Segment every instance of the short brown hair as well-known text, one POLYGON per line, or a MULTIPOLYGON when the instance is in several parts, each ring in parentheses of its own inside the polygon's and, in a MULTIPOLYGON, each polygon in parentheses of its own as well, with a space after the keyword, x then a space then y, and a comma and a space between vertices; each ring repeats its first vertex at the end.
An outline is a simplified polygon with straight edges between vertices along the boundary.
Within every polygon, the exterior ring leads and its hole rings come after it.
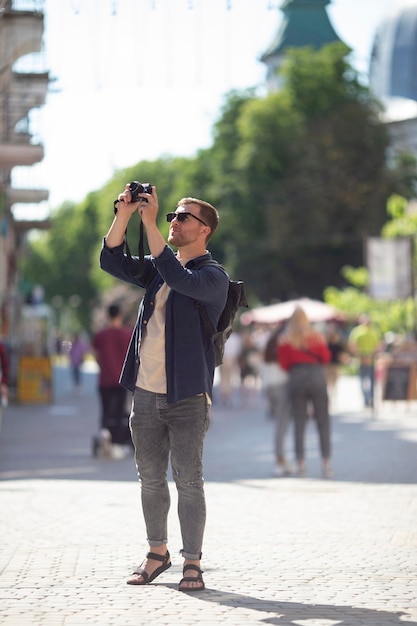
POLYGON ((177 207, 182 206, 193 203, 198 205, 200 209, 200 215, 202 219, 207 225, 210 229, 210 233, 208 235, 206 239, 206 244, 211 238, 217 229, 219 222, 219 214, 216 208, 209 203, 205 201, 196 198, 190 197, 186 197, 178 201, 177 207))

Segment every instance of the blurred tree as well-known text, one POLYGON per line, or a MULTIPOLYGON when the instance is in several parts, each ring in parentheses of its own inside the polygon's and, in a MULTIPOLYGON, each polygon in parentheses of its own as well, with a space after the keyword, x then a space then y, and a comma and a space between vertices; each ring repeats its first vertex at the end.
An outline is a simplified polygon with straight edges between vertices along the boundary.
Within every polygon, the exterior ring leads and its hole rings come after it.
POLYGON ((236 107, 237 95, 233 95, 216 127, 213 156, 221 155, 228 161, 227 172, 234 190, 221 199, 220 208, 236 217, 228 222, 229 232, 222 231, 221 237, 235 240, 236 272, 248 282, 253 295, 260 301, 267 302, 274 298, 284 299, 298 295, 321 297, 324 288, 330 284, 341 285, 340 268, 349 263, 355 265, 362 263, 363 236, 379 233, 385 218, 385 202, 394 184, 385 160, 388 139, 385 128, 378 121, 379 107, 346 60, 348 50, 343 44, 334 44, 316 52, 311 49, 290 50, 283 70, 285 85, 280 92, 271 94, 262 99, 250 97, 236 107), (232 125, 234 139, 230 140, 231 130, 225 130, 226 122, 232 125))
POLYGON ((42 285, 45 290, 45 301, 50 303, 54 296, 61 296, 64 302, 68 302, 71 296, 77 295, 80 299, 80 304, 74 312, 80 328, 89 328, 89 310, 97 292, 91 273, 91 253, 99 237, 97 195, 91 192, 84 201, 78 205, 68 202, 64 203, 53 216, 51 229, 32 242, 27 256, 22 263, 21 271, 25 278, 42 285))
MULTIPOLYGON (((82 301, 79 312, 82 325, 87 324, 90 309, 102 292, 114 285, 114 280, 99 269, 98 259, 102 240, 113 218, 113 201, 129 180, 156 184, 161 210, 158 220, 163 234, 168 232, 165 213, 175 208, 178 199, 186 195, 207 199, 220 209, 221 227, 210 243, 210 250, 235 278, 244 279, 251 304, 303 295, 320 298, 326 285, 341 287, 348 284, 340 268, 363 265, 363 240, 366 235, 378 235, 386 218, 385 205, 391 193, 412 192, 416 179, 412 158, 398 155, 392 168, 388 167, 385 156, 388 143, 386 129, 379 121, 380 108, 347 61, 348 49, 339 43, 319 50, 299 49, 290 51, 283 70, 285 87, 260 99, 253 90, 228 93, 213 129, 213 145, 190 158, 165 157, 152 161, 142 161, 131 167, 117 172, 103 188, 90 194, 79 206, 67 202, 55 212, 53 228, 34 242, 23 266, 25 277, 44 286, 47 301, 55 295, 81 295, 82 301)), ((129 224, 128 240, 133 255, 137 250, 139 218, 134 216, 129 224)))

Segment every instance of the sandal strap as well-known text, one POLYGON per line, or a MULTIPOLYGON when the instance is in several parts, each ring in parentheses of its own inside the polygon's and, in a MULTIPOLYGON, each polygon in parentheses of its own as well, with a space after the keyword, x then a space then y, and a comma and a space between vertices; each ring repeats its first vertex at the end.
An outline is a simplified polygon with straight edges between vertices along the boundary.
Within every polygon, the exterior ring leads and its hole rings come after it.
POLYGON ((202 576, 200 575, 196 577, 188 576, 189 577, 184 576, 181 580, 179 584, 180 585, 184 582, 199 582, 203 583, 204 582, 202 576))
POLYGON ((183 577, 179 583, 179 591, 199 591, 205 589, 205 584, 202 576, 203 572, 199 567, 193 564, 189 564, 184 566, 183 571, 183 577), (195 582, 199 583, 198 587, 180 589, 183 583, 190 583, 195 582), (196 576, 185 576, 187 570, 194 570, 199 574, 196 576))
MULTIPOLYGON (((166 554, 166 556, 155 553, 149 551, 146 555, 146 559, 150 559, 162 562, 162 563, 167 564, 170 558, 169 550, 166 554)), ((137 567, 133 573, 142 576, 145 582, 149 579, 149 575, 146 571, 141 564, 137 567)))
POLYGON ((193 564, 187 564, 189 565, 185 565, 183 569, 183 575, 185 575, 186 571, 191 570, 197 571, 199 575, 198 577, 188 577, 192 580, 198 580, 202 577, 203 571, 197 565, 193 564))
POLYGON ((139 567, 131 574, 134 575, 142 576, 145 585, 149 578, 149 575, 144 568, 140 567, 139 567))
POLYGON ((161 555, 156 553, 150 552, 146 553, 146 558, 149 559, 156 560, 165 563, 167 563, 170 557, 170 555, 168 551, 167 551, 165 555, 161 555))

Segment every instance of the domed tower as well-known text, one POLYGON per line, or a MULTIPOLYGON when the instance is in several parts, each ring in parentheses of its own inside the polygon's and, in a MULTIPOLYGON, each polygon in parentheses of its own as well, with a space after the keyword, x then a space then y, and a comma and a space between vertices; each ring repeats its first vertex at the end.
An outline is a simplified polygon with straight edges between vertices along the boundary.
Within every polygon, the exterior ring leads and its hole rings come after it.
POLYGON ((274 91, 280 88, 278 73, 288 48, 309 46, 318 49, 328 44, 341 41, 334 29, 329 19, 326 8, 331 0, 284 0, 281 9, 284 15, 282 22, 272 42, 260 59, 267 67, 266 83, 269 91, 274 91))
POLYGON ((369 85, 375 96, 383 103, 385 110, 382 119, 387 125, 391 140, 391 148, 389 157, 393 157, 397 151, 411 151, 417 158, 417 0, 402 0, 399 5, 388 13, 377 30, 372 49, 369 74, 369 85))
POLYGON ((372 90, 379 98, 394 97, 408 98, 417 101, 417 0, 402 0, 404 1, 384 19, 377 31, 373 46, 370 65, 370 86, 372 90))

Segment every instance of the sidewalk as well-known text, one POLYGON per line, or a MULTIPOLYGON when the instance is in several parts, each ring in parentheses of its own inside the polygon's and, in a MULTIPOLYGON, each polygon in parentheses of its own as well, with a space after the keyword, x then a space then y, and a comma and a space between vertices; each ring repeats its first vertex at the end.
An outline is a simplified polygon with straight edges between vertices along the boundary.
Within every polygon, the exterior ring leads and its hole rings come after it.
POLYGON ((147 587, 126 586, 125 578, 142 559, 146 550, 145 532, 140 509, 140 492, 132 457, 119 460, 94 459, 91 454, 91 436, 97 432, 98 410, 94 374, 85 374, 83 395, 73 396, 67 371, 57 371, 58 396, 51 406, 12 406, 5 411, 0 439, 1 544, 0 549, 0 626, 80 626, 211 625, 243 626, 247 624, 286 626, 417 626, 417 406, 385 405, 377 419, 362 409, 357 379, 341 379, 333 419, 333 480, 321 480, 315 429, 309 424, 307 443, 307 478, 272 478, 273 456, 272 449, 273 423, 267 418, 260 398, 225 411, 215 404, 206 444, 205 469, 208 516, 203 561, 207 591, 187 595, 176 591, 181 574, 180 537, 176 514, 176 493, 173 487, 169 532, 173 567, 147 587))

